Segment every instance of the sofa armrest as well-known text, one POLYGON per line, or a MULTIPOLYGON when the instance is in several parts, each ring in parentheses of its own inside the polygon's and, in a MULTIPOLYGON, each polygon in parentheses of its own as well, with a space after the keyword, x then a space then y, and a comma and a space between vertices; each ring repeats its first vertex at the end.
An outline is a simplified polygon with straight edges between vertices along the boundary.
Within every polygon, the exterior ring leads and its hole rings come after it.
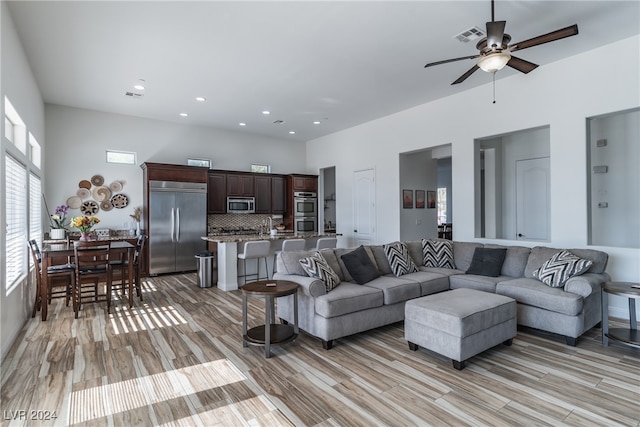
POLYGON ((287 280, 296 283, 300 285, 300 290, 308 296, 313 297, 317 297, 326 294, 326 287, 323 281, 319 280, 319 279, 306 276, 294 275, 289 275, 276 272, 273 276, 273 280, 287 280))
POLYGON ((602 273, 598 274, 594 273, 588 273, 568 279, 565 284, 564 289, 565 291, 580 295, 585 298, 595 292, 601 292, 601 284, 610 280, 610 276, 606 273, 602 273))

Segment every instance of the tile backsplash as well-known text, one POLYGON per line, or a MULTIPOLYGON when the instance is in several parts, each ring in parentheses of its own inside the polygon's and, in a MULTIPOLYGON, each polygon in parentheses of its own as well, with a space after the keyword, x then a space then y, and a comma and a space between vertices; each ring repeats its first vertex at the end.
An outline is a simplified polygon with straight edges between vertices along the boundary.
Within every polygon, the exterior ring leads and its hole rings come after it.
MULTIPOLYGON (((210 214, 208 217, 208 229, 221 228, 249 228, 258 229, 265 220, 272 215, 267 214, 210 214)), ((273 225, 275 226, 282 223, 282 218, 273 218, 273 225)))

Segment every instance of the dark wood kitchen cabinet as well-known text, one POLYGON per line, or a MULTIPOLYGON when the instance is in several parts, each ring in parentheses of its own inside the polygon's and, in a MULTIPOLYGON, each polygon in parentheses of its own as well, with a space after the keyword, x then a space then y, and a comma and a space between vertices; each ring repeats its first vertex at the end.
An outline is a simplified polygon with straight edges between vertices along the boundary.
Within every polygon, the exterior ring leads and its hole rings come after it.
POLYGON ((317 176, 292 175, 292 191, 297 192, 317 192, 318 186, 318 180, 317 176))
POLYGON ((284 214, 286 211, 286 178, 282 176, 272 176, 271 179, 271 213, 276 214, 284 214))
POLYGON ((227 175, 223 173, 208 173, 208 197, 207 201, 208 213, 213 214, 226 214, 226 208, 227 180, 227 175))
POLYGON ((272 178, 269 176, 254 176, 255 192, 255 213, 271 213, 272 192, 271 190, 272 178))
POLYGON ((227 196, 254 197, 255 194, 254 183, 255 180, 253 175, 249 174, 227 174, 227 196))

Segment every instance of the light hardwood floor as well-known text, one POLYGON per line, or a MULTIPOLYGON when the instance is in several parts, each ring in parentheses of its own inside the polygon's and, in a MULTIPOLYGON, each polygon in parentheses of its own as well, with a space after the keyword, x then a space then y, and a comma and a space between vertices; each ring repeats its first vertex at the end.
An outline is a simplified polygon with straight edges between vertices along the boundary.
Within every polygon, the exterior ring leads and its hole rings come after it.
MULTIPOLYGON (((410 351, 404 338, 402 322, 339 340, 333 350, 323 351, 320 341, 303 334, 294 343, 273 347, 271 359, 264 359, 263 347, 241 347, 241 293, 197 288, 195 273, 143 279, 144 303, 137 300, 133 310, 117 298, 109 316, 104 303, 85 305, 79 319, 74 319, 72 309, 59 299, 52 304, 49 321, 29 320, 2 365, 2 425, 66 425, 301 426, 519 425, 640 426, 640 350, 600 346, 600 328, 589 331, 574 348, 566 346, 560 337, 520 330, 511 347, 501 345, 471 359, 464 371, 456 371, 448 360, 424 350, 410 351), (44 416, 55 411, 56 420, 38 421, 30 419, 44 416)), ((249 299, 250 326, 259 325, 263 317, 263 300, 249 299)))

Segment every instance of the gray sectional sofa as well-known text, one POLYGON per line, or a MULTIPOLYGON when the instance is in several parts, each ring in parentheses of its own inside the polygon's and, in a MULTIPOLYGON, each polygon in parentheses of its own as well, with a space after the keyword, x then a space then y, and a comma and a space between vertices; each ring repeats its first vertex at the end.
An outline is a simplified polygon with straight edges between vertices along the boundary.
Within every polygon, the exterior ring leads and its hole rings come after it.
MULTIPOLYGON (((533 272, 552 256, 562 250, 546 247, 499 246, 472 242, 452 242, 455 268, 429 267, 423 266, 423 249, 421 241, 404 242, 419 271, 395 277, 382 245, 365 246, 366 252, 377 268, 380 276, 364 284, 358 284, 351 276, 341 257, 355 249, 338 248, 322 250, 321 254, 342 282, 329 291, 322 280, 308 276, 298 260, 310 256, 312 252, 283 252, 278 255, 276 279, 293 281, 300 285, 298 293, 298 313, 300 329, 321 339, 325 349, 330 349, 336 339, 382 326, 404 320, 406 300, 459 288, 468 288, 505 295, 517 301, 517 324, 565 336, 568 345, 575 346, 579 336, 601 322, 601 283, 611 279, 605 271, 608 256, 605 252, 587 249, 569 249, 572 253, 593 263, 585 273, 567 280, 563 287, 550 287, 534 277, 533 272), (499 275, 495 277, 465 273, 470 267, 476 248, 505 248, 507 250, 499 275)), ((276 315, 286 322, 293 322, 293 296, 278 298, 276 315)))

